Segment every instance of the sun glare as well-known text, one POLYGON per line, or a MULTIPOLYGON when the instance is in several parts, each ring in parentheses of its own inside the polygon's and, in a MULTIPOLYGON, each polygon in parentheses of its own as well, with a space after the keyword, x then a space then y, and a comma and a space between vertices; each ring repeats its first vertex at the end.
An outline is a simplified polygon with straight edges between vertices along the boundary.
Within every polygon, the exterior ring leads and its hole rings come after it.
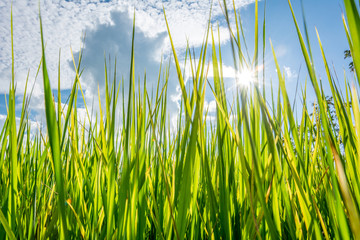
POLYGON ((236 85, 243 88, 249 88, 251 84, 252 83, 256 82, 256 80, 255 71, 249 68, 244 68, 240 70, 239 70, 236 75, 236 85))

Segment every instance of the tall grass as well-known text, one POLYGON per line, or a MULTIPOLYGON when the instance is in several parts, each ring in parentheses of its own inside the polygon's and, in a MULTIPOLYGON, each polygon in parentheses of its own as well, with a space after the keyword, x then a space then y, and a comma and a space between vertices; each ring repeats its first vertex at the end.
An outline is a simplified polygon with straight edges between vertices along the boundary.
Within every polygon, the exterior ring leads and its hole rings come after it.
MULTIPOLYGON (((31 95, 25 92, 20 123, 16 124, 15 109, 14 56, 12 48, 12 79, 9 92, 8 116, 0 133, 0 239, 41 239, 46 238, 75 239, 141 239, 145 238, 174 239, 238 239, 242 238, 275 239, 281 238, 304 239, 360 239, 359 203, 360 199, 360 117, 358 89, 360 74, 360 20, 358 7, 354 0, 344 0, 346 12, 343 21, 355 67, 356 86, 345 83, 346 93, 342 94, 330 71, 319 35, 318 40, 331 91, 332 103, 326 96, 315 70, 306 26, 304 39, 290 2, 289 7, 313 89, 316 95, 316 107, 308 108, 304 89, 301 117, 297 118, 293 112, 285 83, 273 46, 271 47, 278 75, 279 89, 273 89, 270 97, 259 89, 259 62, 265 63, 265 55, 259 60, 259 42, 258 2, 255 1, 255 46, 253 60, 244 56, 247 51, 240 15, 223 1, 222 8, 228 25, 235 69, 254 68, 257 81, 247 89, 238 87, 233 102, 229 103, 224 84, 221 46, 215 44, 217 38, 209 21, 200 53, 197 57, 187 47, 185 65, 190 66, 190 89, 185 86, 184 75, 171 36, 171 26, 166 22, 182 96, 180 112, 176 131, 170 132, 167 105, 169 66, 160 65, 158 83, 153 95, 146 87, 146 73, 142 83, 135 80, 134 40, 135 20, 134 16, 128 93, 126 95, 123 82, 118 83, 116 70, 110 74, 105 60, 105 106, 99 97, 99 114, 92 120, 85 101, 88 127, 77 118, 77 94, 84 96, 81 86, 81 52, 76 66, 74 59, 75 76, 66 111, 59 104, 56 110, 47 71, 42 28, 40 19, 42 54, 41 62, 44 88, 46 119, 46 132, 40 131, 30 138, 29 103, 31 95), (211 91, 216 102, 216 118, 209 123, 210 116, 204 104, 206 91, 211 91), (116 124, 119 95, 122 108, 121 127, 116 124), (214 77, 208 79, 210 59, 214 77), (230 21, 232 13, 236 21, 233 26, 230 21), (331 114, 335 114, 335 124, 332 119, 331 114)), ((261 34, 265 40, 266 25, 264 20, 261 34)), ((264 53, 266 44, 264 40, 261 45, 264 53)), ((58 88, 61 79, 59 69, 58 88)), ((58 91, 59 102, 62 94, 58 91)), ((266 81, 264 72, 262 81, 266 81)))

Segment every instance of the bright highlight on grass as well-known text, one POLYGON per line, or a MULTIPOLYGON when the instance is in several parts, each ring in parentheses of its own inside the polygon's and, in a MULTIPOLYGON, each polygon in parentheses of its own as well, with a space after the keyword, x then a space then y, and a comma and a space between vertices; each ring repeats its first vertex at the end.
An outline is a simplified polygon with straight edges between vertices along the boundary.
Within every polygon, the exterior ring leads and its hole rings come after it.
MULTIPOLYGON (((360 47, 360 19, 358 5, 354 0, 344 0, 346 12, 343 21, 355 67, 354 83, 348 85, 348 77, 344 78, 346 90, 342 93, 333 79, 319 35, 317 46, 320 50, 327 76, 321 82, 317 77, 307 39, 304 39, 290 2, 289 7, 311 83, 310 87, 315 91, 317 106, 308 110, 306 103, 306 88, 303 93, 301 118, 295 117, 272 43, 270 45, 278 75, 279 89, 272 89, 271 97, 260 91, 257 83, 265 79, 260 70, 258 51, 258 2, 255 0, 255 49, 252 63, 244 62, 244 51, 240 39, 243 34, 240 16, 223 0, 222 7, 230 30, 234 66, 249 66, 239 69, 237 86, 245 86, 249 91, 238 91, 230 104, 225 92, 221 46, 215 45, 215 36, 209 23, 199 57, 187 48, 185 62, 191 66, 190 78, 186 85, 171 36, 171 26, 166 22, 181 92, 181 107, 176 130, 170 133, 170 120, 167 113, 169 65, 159 65, 159 77, 156 88, 147 90, 146 79, 135 79, 134 41, 135 19, 133 24, 130 73, 124 80, 129 82, 129 89, 118 83, 119 73, 110 73, 105 60, 105 100, 101 101, 99 89, 99 114, 91 120, 85 99, 87 128, 79 120, 77 96, 85 97, 81 87, 82 51, 74 63, 75 76, 66 111, 61 104, 55 105, 46 65, 44 38, 40 19, 42 57, 41 68, 43 75, 46 122, 46 131, 40 131, 30 139, 29 106, 31 95, 25 90, 20 119, 18 125, 15 116, 14 54, 12 48, 12 80, 9 90, 8 115, 0 134, 0 239, 221 239, 360 239, 360 109, 359 105, 360 47), (216 104, 215 117, 208 115, 205 99, 206 92, 211 93, 216 104), (332 91, 325 96, 322 84, 326 81, 332 91), (120 105, 122 121, 118 127, 116 122, 120 105), (237 19, 232 25, 229 19, 237 19), (207 124, 211 116, 214 120, 207 124)), ((264 41, 261 46, 264 53, 266 45, 264 41)), ((263 54, 262 65, 266 65, 263 54)), ((59 71, 58 86, 61 80, 59 71)))

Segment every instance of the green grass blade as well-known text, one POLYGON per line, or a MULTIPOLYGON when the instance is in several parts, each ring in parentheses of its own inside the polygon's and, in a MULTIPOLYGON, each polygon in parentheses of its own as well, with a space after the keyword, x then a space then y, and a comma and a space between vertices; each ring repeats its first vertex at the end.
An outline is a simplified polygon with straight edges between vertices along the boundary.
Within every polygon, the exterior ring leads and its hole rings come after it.
POLYGON ((52 95, 49 78, 46 65, 45 55, 44 38, 43 33, 42 22, 40 12, 39 14, 42 49, 42 67, 44 89, 45 107, 46 119, 49 138, 52 156, 54 164, 56 184, 56 189, 58 193, 57 201, 57 205, 58 211, 60 218, 60 239, 67 239, 67 231, 65 209, 65 190, 63 177, 61 157, 60 146, 60 142, 58 128, 58 121, 57 123, 55 108, 52 95))
POLYGON ((12 62, 12 75, 10 91, 9 98, 9 111, 8 109, 9 117, 9 125, 10 130, 9 133, 10 143, 9 141, 10 147, 10 183, 9 210, 8 215, 10 227, 13 232, 17 231, 16 230, 16 216, 17 208, 18 186, 18 170, 17 147, 17 134, 16 129, 15 106, 15 87, 14 80, 15 76, 14 69, 14 57, 13 30, 13 26, 12 5, 11 8, 11 40, 12 62))
POLYGON ((0 221, 4 228, 8 237, 10 238, 8 239, 15 240, 16 238, 9 225, 4 215, 1 210, 0 208, 0 221))

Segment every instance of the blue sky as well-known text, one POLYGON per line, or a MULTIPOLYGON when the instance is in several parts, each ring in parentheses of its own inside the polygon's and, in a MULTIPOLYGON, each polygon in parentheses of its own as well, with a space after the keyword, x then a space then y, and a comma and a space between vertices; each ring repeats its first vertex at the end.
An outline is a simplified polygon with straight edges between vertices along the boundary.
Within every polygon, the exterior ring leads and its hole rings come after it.
MULTIPOLYGON (((297 81, 299 78, 299 88, 296 96, 297 102, 300 106, 301 88, 305 86, 307 80, 307 98, 309 105, 315 101, 315 95, 312 89, 305 63, 303 59, 301 50, 288 2, 283 0, 268 1, 266 8, 266 49, 265 58, 267 61, 266 66, 266 78, 267 84, 272 78, 275 90, 278 86, 277 75, 275 68, 269 40, 271 38, 280 66, 286 77, 286 83, 290 98, 294 99, 297 81)), ((314 63, 318 77, 323 80, 325 94, 331 95, 330 89, 327 83, 326 73, 315 29, 315 26, 319 33, 325 52, 328 62, 331 66, 331 72, 336 73, 339 78, 340 88, 344 88, 343 81, 344 69, 349 80, 353 80, 353 76, 348 69, 349 60, 344 58, 344 50, 348 49, 348 45, 342 21, 343 2, 338 0, 327 1, 321 0, 303 0, 303 4, 310 41, 312 51, 314 59, 314 63)), ((241 11, 245 19, 243 23, 247 26, 247 33, 251 44, 253 40, 254 14, 254 3, 247 8, 241 11)), ((301 1, 292 1, 292 5, 304 38, 305 39, 301 1)), ((263 10, 263 2, 259 4, 261 14, 263 10)), ((266 87, 267 92, 270 93, 270 88, 266 87)))
MULTIPOLYGON (((71 58, 70 46, 76 59, 81 45, 81 35, 86 32, 83 63, 84 73, 81 81, 88 105, 97 101, 97 84, 102 90, 104 85, 104 52, 113 63, 115 55, 118 62, 118 76, 124 76, 125 82, 128 78, 133 11, 135 7, 136 20, 135 53, 136 76, 142 78, 146 69, 149 89, 156 82, 161 58, 167 63, 171 52, 161 6, 165 8, 176 49, 180 57, 184 56, 187 38, 191 46, 198 50, 202 42, 207 22, 210 4, 208 0, 133 1, 129 0, 120 1, 49 0, 41 0, 41 11, 46 44, 46 54, 52 87, 57 88, 57 66, 61 47, 61 89, 65 100, 74 79, 73 64, 71 58)), ((44 112, 41 75, 35 80, 36 71, 41 57, 38 12, 38 1, 13 0, 15 66, 17 88, 17 106, 19 110, 28 70, 30 87, 35 83, 31 106, 31 119, 35 125, 44 121, 44 112)), ((290 97, 295 98, 295 88, 298 77, 300 86, 305 86, 305 80, 308 76, 301 52, 290 10, 286 0, 268 0, 266 8, 266 50, 265 54, 266 92, 270 91, 270 78, 277 90, 277 79, 269 39, 272 41, 282 70, 285 74, 290 97)), ((333 64, 342 85, 343 73, 344 69, 350 80, 354 78, 348 70, 349 60, 344 60, 344 52, 348 46, 341 18, 343 3, 339 0, 304 0, 303 2, 317 74, 325 81, 326 77, 315 32, 315 25, 319 32, 329 63, 333 64)), ((7 93, 11 77, 10 11, 10 1, 0 1, 0 38, 2 42, 0 46, 0 105, 0 128, 6 118, 5 97, 7 93)), ((234 72, 228 34, 219 5, 216 0, 213 9, 213 23, 219 22, 222 48, 228 86, 232 85, 234 72)), ((250 56, 254 47, 254 0, 236 0, 236 5, 241 14, 250 56)), ((175 116, 179 91, 174 66, 171 62, 169 89, 169 108, 175 116)), ((300 1, 291 1, 302 30, 302 17, 300 1)), ((259 13, 261 25, 264 6, 264 1, 259 1, 259 13)), ((214 109, 210 91, 207 92, 207 104, 214 109)), ((309 81, 308 102, 312 102, 314 98, 309 81)), ((80 106, 80 113, 84 118, 85 112, 80 106)), ((325 91, 331 93, 325 85, 325 91)))

